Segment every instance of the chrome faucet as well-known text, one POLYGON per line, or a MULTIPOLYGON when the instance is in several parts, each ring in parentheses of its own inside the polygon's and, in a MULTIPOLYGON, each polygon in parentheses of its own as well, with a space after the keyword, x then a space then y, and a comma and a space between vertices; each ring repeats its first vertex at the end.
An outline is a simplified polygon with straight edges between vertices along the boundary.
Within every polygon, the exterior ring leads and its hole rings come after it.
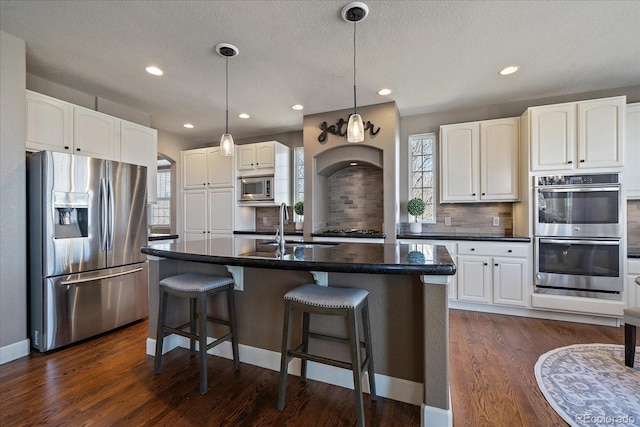
POLYGON ((281 203, 279 211, 279 225, 278 229, 276 233, 276 239, 279 243, 280 248, 283 249, 285 244, 284 229, 284 221, 289 219, 289 216, 286 203, 281 203))

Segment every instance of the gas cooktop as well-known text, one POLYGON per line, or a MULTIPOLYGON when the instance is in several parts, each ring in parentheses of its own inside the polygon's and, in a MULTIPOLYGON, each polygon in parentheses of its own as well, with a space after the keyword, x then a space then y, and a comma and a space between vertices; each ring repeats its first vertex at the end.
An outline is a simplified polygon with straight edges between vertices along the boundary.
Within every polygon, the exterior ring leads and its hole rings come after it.
POLYGON ((323 232, 323 233, 332 234, 357 234, 374 235, 381 234, 381 232, 373 229, 357 229, 351 228, 353 229, 330 229, 323 232))

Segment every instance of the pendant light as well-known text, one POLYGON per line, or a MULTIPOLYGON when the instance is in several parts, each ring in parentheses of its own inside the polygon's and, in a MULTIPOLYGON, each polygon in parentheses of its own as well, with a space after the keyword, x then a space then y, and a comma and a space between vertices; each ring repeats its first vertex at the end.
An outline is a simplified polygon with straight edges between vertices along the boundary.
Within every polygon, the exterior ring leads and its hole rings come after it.
POLYGON ((228 73, 228 61, 230 57, 237 56, 239 52, 236 47, 228 43, 219 43, 215 48, 218 54, 224 57, 226 61, 225 68, 226 92, 226 104, 225 127, 225 131, 220 140, 220 154, 223 156, 234 156, 234 143, 233 138, 228 129, 228 108, 229 100, 228 92, 229 94, 228 73))
POLYGON ((369 14, 369 9, 367 5, 361 2, 352 2, 343 7, 341 14, 344 21, 353 23, 353 44, 354 48, 353 61, 353 79, 354 83, 353 87, 354 101, 354 113, 350 115, 347 128, 347 141, 351 143, 354 142, 364 142, 364 126, 362 118, 357 112, 356 83, 356 23, 364 19, 369 14))

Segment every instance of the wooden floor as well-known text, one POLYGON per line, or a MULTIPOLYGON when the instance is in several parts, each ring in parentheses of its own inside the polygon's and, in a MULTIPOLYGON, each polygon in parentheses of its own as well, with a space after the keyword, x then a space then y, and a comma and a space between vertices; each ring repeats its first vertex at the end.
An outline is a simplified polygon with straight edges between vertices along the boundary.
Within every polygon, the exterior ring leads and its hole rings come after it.
MULTIPOLYGON (((145 354, 147 330, 147 321, 142 322, 80 344, 45 355, 32 355, 0 366, 0 426, 59 425, 134 426, 139 425, 190 426, 201 425, 224 426, 347 426, 355 424, 353 391, 312 381, 303 384, 294 377, 290 377, 286 408, 283 412, 276 411, 277 373, 242 363, 240 373, 234 372, 231 360, 209 357, 209 394, 199 395, 197 360, 184 349, 175 349, 164 356, 162 374, 153 376, 153 358, 145 354)), ((566 425, 547 403, 537 387, 533 369, 539 355, 556 347, 579 343, 623 343, 622 328, 608 327, 451 310, 450 323, 451 394, 455 426, 562 426, 566 425)), ((419 426, 419 407, 381 398, 375 403, 365 398, 366 419, 369 426, 419 426)))

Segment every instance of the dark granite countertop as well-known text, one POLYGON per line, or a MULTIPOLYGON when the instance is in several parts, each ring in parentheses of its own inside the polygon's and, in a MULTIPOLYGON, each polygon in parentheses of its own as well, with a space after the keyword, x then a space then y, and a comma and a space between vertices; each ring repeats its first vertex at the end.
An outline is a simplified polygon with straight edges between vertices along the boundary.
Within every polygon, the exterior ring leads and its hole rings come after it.
POLYGON ((156 241, 173 239, 177 239, 180 237, 176 234, 170 234, 151 233, 148 237, 148 241, 156 241))
POLYGON ((265 240, 246 237, 222 237, 209 240, 209 245, 202 241, 149 244, 140 250, 145 254, 164 258, 225 265, 291 270, 357 273, 423 275, 453 275, 456 271, 456 267, 445 247, 440 245, 422 244, 322 243, 293 242, 286 245, 284 254, 280 254, 277 246, 262 244, 265 240))
POLYGON ((397 239, 412 239, 435 240, 454 240, 477 241, 489 241, 512 242, 522 242, 527 243, 533 241, 530 237, 507 235, 493 235, 469 233, 430 233, 427 232, 418 234, 408 233, 398 234, 397 239))
POLYGON ((627 250, 627 257, 630 258, 640 258, 640 248, 638 247, 628 247, 627 250))
MULTIPOLYGON (((272 231, 262 231, 242 230, 235 230, 232 234, 239 235, 248 235, 246 236, 255 235, 274 235, 276 234, 272 231)), ((285 236, 289 235, 296 236, 303 236, 303 231, 285 231, 285 236)))

